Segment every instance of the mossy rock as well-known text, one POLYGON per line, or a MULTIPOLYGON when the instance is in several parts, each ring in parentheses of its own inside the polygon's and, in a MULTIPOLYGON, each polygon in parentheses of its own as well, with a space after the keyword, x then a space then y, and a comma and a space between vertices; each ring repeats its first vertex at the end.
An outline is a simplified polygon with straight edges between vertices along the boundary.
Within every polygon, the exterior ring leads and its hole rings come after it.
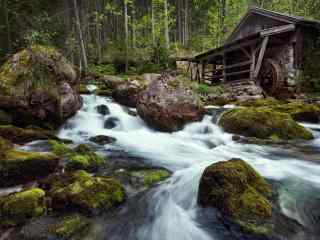
POLYGON ((162 181, 163 181, 169 177, 170 177, 170 172, 166 171, 168 170, 156 169, 146 169, 148 170, 143 170, 131 171, 130 174, 132 178, 136 178, 140 180, 143 184, 146 187, 150 187, 162 181))
POLYGON ((287 103, 286 102, 275 99, 276 98, 268 97, 270 98, 265 98, 255 99, 239 102, 235 102, 236 105, 246 107, 272 107, 280 105, 287 103))
POLYGON ((44 153, 21 151, 13 149, 8 149, 3 155, 0 161, 0 187, 7 187, 32 181, 40 178, 45 177, 54 172, 59 166, 59 157, 53 154, 49 153, 44 153))
POLYGON ((75 149, 72 149, 65 144, 57 141, 52 140, 54 141, 50 141, 50 143, 52 147, 52 151, 59 156, 67 158, 66 166, 66 170, 71 171, 76 170, 80 170, 95 171, 101 166, 105 163, 105 159, 101 156, 92 151, 87 145, 83 144, 78 145, 75 149))
POLYGON ((0 136, 9 140, 17 144, 24 144, 32 141, 39 140, 58 139, 54 134, 54 132, 46 130, 40 129, 22 128, 16 127, 12 125, 0 125, 0 136))
POLYGON ((277 111, 289 114, 294 120, 303 122, 307 122, 316 123, 320 122, 320 106, 319 106, 315 104, 311 104, 300 102, 291 102, 291 103, 273 106, 272 109, 275 111, 277 111))
POLYGON ((318 123, 320 120, 320 106, 316 104, 305 103, 301 101, 288 102, 279 100, 272 98, 267 98, 263 99, 251 100, 248 101, 236 103, 236 105, 247 107, 267 107, 274 111, 285 113, 289 114, 294 120, 299 121, 305 122, 318 123))
POLYGON ((80 84, 78 89, 78 93, 81 94, 91 94, 91 92, 87 89, 87 85, 85 84, 80 84))
POLYGON ((90 223, 87 218, 86 218, 79 214, 72 214, 74 215, 67 216, 63 218, 60 222, 52 226, 51 226, 49 230, 51 234, 59 238, 60 239, 69 239, 74 236, 78 236, 84 234, 86 234, 90 227, 90 223))
POLYGON ((117 206, 125 200, 125 191, 118 181, 111 178, 101 177, 94 177, 84 171, 77 171, 72 173, 68 173, 61 175, 54 175, 50 177, 43 182, 43 187, 48 190, 50 195, 52 198, 52 207, 57 210, 78 210, 86 214, 97 214, 104 210, 105 211, 117 206))
POLYGON ((16 226, 24 223, 28 220, 42 215, 46 212, 46 208, 44 199, 46 194, 42 189, 34 188, 29 190, 13 194, 6 197, 0 198, 0 209, 1 219, 2 219, 0 224, 5 227, 16 226))
POLYGON ((10 141, 1 137, 0 138, 0 156, 2 160, 5 156, 5 153, 9 150, 13 148, 15 146, 10 141))
POLYGON ((285 140, 296 140, 294 139, 310 140, 314 138, 311 132, 305 128, 294 121, 288 113, 282 113, 278 112, 266 107, 262 107, 256 108, 250 107, 248 108, 239 108, 230 110, 224 113, 221 117, 219 121, 219 125, 226 131, 230 133, 242 135, 248 137, 254 137, 262 139, 269 139, 275 138, 285 140))
POLYGON ((5 94, 6 95, 22 96, 24 93, 26 82, 31 87, 35 89, 42 89, 51 92, 57 89, 57 83, 64 81, 71 83, 75 81, 77 76, 73 67, 54 47, 39 45, 33 45, 16 54, 3 65, 0 70, 0 87, 5 94))
POLYGON ((245 226, 251 226, 251 228, 260 226, 267 230, 268 222, 272 215, 272 206, 269 200, 272 194, 271 188, 267 182, 249 165, 244 161, 240 159, 233 159, 226 162, 219 162, 207 167, 202 176, 200 183, 198 197, 198 201, 201 206, 217 208, 221 213, 230 218, 237 224, 241 222, 245 226))

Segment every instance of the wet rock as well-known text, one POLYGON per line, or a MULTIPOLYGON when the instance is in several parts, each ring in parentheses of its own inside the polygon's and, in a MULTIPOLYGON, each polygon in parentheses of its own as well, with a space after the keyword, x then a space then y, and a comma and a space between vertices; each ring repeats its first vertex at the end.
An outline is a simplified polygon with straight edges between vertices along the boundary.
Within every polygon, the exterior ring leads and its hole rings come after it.
POLYGON ((57 170, 59 166, 59 157, 53 154, 47 153, 29 152, 16 150, 14 149, 9 149, 3 153, 0 162, 0 187, 7 187, 25 183, 34 180, 47 176, 57 170))
POLYGON ((104 145, 109 144, 116 142, 116 139, 112 137, 103 135, 97 135, 99 136, 92 137, 89 139, 90 141, 100 145, 104 145))
POLYGON ((113 89, 117 87, 119 85, 125 82, 126 80, 120 77, 115 76, 111 75, 105 75, 99 79, 100 82, 104 82, 104 83, 108 88, 113 89))
POLYGON ((44 198, 45 198, 45 193, 42 189, 34 188, 29 190, 13 194, 5 197, 0 198, 0 209, 1 221, 0 225, 4 227, 10 227, 19 225, 23 224, 28 220, 42 215, 45 213, 46 209, 44 198))
POLYGON ((1 91, 3 96, 7 97, 7 101, 0 101, 0 108, 10 112, 12 114, 14 124, 25 126, 31 124, 35 124, 41 126, 52 126, 57 127, 66 119, 76 113, 82 107, 82 98, 76 93, 75 86, 78 80, 76 72, 68 61, 55 49, 51 47, 38 45, 34 45, 13 55, 0 69, 0 76, 1 82, 6 84, 1 84, 1 91), (30 86, 26 92, 25 86, 30 86), (15 103, 15 109, 10 103, 15 103))
POLYGON ((134 80, 128 80, 118 85, 113 89, 112 94, 113 99, 117 102, 125 106, 133 108, 136 107, 139 95, 141 91, 146 87, 138 81, 134 80))
POLYGON ((111 178, 101 177, 94 177, 84 171, 76 171, 76 172, 59 175, 53 175, 42 182, 42 187, 47 190, 52 200, 52 208, 56 210, 65 211, 71 211, 73 210, 82 212, 89 215, 98 214, 102 211, 107 211, 121 204, 125 199, 125 192, 123 187, 115 180, 111 178))
POLYGON ((52 151, 59 156, 65 158, 66 160, 65 167, 66 165, 66 170, 70 171, 75 170, 85 170, 93 172, 97 170, 101 166, 105 163, 105 159, 101 156, 97 154, 93 151, 87 145, 83 144, 78 145, 75 149, 72 149, 65 144, 55 141, 51 141, 50 143, 52 146, 52 151))
POLYGON ((19 144, 23 144, 37 140, 39 140, 58 139, 52 131, 45 130, 38 128, 20 128, 10 125, 1 125, 0 128, 0 136, 4 138, 8 139, 14 143, 19 144))
POLYGON ((185 124, 195 121, 201 120, 204 114, 204 109, 200 103, 198 98, 193 91, 186 87, 184 82, 168 74, 163 74, 161 78, 155 80, 148 86, 146 90, 141 93, 138 103, 137 108, 139 116, 150 126, 160 131, 169 132, 180 130, 184 127, 185 124))
POLYGON ((226 162, 219 162, 207 167, 201 178, 199 187, 198 202, 202 207, 213 207, 218 209, 222 214, 231 219, 243 229, 249 232, 261 234, 268 234, 273 230, 268 221, 272 218, 272 205, 269 199, 272 194, 271 188, 267 182, 249 165, 245 161, 238 159, 233 159, 226 162))
POLYGON ((0 124, 3 125, 8 125, 12 124, 13 120, 12 115, 9 113, 5 111, 0 110, 0 124))
POLYGON ((104 116, 107 115, 111 114, 110 113, 110 111, 108 107, 109 106, 104 105, 100 105, 96 107, 98 113, 104 116))
POLYGON ((248 108, 239 108, 230 110, 224 113, 221 117, 218 124, 227 132, 242 135, 248 137, 253 137, 262 139, 283 140, 292 140, 297 139, 310 140, 314 138, 311 132, 310 132, 305 128, 294 121, 289 114, 277 112, 265 107, 255 108, 250 107, 248 108))
POLYGON ((64 217, 61 221, 52 226, 50 226, 49 232, 60 239, 69 239, 72 237, 78 236, 83 235, 81 236, 86 236, 86 234, 89 230, 90 226, 90 222, 86 218, 79 214, 75 214, 68 216, 64 217))
POLYGON ((108 129, 112 129, 116 127, 118 126, 116 125, 118 125, 120 121, 119 119, 114 117, 111 117, 107 119, 104 124, 104 128, 108 129))

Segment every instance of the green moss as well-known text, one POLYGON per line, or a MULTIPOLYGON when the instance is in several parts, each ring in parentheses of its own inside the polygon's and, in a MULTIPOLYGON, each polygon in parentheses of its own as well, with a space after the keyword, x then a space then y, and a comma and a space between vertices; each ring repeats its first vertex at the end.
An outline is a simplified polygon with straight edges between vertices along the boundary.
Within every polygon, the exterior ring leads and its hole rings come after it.
POLYGON ((1 207, 1 211, 2 219, 4 219, 3 224, 7 226, 14 226, 23 223, 27 220, 31 218, 38 217, 45 213, 46 209, 44 201, 45 193, 42 189, 36 188, 18 193, 5 197, 0 200, 1 207))
POLYGON ((72 149, 67 146, 66 144, 59 142, 55 140, 52 140, 48 142, 51 144, 52 148, 52 152, 59 156, 63 156, 70 155, 74 153, 72 149))
POLYGON ((272 194, 271 188, 267 182, 249 165, 244 161, 240 159, 233 159, 226 162, 219 162, 208 167, 205 171, 200 183, 199 194, 199 203, 204 206, 209 206, 217 208, 224 214, 232 218, 236 222, 242 222, 244 226, 249 225, 247 226, 258 227, 272 217, 272 206, 269 200, 272 194))
POLYGON ((81 144, 74 149, 74 150, 69 147, 65 144, 57 141, 50 141, 52 147, 52 151, 59 156, 66 157, 68 158, 68 161, 66 165, 66 169, 69 170, 95 170, 100 166, 104 164, 105 160, 103 157, 93 152, 87 145, 83 144, 81 144))
POLYGON ((210 91, 210 87, 208 85, 204 84, 199 84, 198 91, 200 94, 208 94, 210 91))
POLYGON ((307 122, 318 123, 320 120, 320 108, 318 105, 314 104, 309 104, 301 102, 293 102, 291 103, 273 106, 272 109, 275 111, 286 113, 290 115, 294 120, 299 121, 303 121, 307 122))
POLYGON ((168 171, 164 170, 149 170, 144 172, 144 182, 146 186, 151 186, 155 184, 164 180, 170 176, 170 173, 168 171))
POLYGON ((55 235, 63 239, 68 239, 73 236, 75 235, 79 235, 79 233, 82 233, 86 231, 89 227, 89 222, 85 218, 78 214, 68 216, 64 218, 61 222, 51 227, 50 232, 55 235))
POLYGON ((262 107, 258 108, 243 108, 233 109, 228 111, 223 114, 219 121, 219 125, 223 127, 227 131, 231 133, 243 135, 247 137, 254 137, 263 139, 267 139, 276 136, 281 139, 285 140, 300 139, 309 140, 313 139, 313 135, 305 128, 294 121, 289 114, 283 113, 278 112, 266 107, 262 107))
POLYGON ((87 85, 85 84, 80 84, 78 90, 79 93, 82 94, 90 94, 91 92, 87 89, 87 85))
POLYGON ((11 149, 12 149, 14 145, 9 141, 1 137, 0 138, 0 157, 2 158, 4 157, 6 152, 11 149))
POLYGON ((271 234, 272 233, 274 229, 274 225, 270 224, 267 223, 258 225, 253 223, 240 221, 237 221, 237 223, 241 228, 243 231, 251 234, 267 236, 271 234))
POLYGON ((45 91, 49 94, 57 98, 59 97, 58 90, 59 83, 64 80, 71 83, 76 79, 76 73, 74 70, 72 65, 53 47, 40 45, 34 45, 17 53, 6 62, 0 70, 0 85, 5 94, 5 95, 24 96, 33 90, 40 90, 45 91))
POLYGON ((102 177, 93 177, 84 171, 79 171, 61 176, 55 176, 48 179, 45 185, 50 190, 50 194, 53 198, 53 205, 59 208, 61 203, 64 203, 62 207, 71 206, 77 209, 78 208, 85 213, 94 213, 100 210, 107 210, 123 202, 125 197, 125 192, 123 187, 114 179, 102 177))
POLYGON ((271 98, 264 98, 252 100, 248 100, 244 102, 236 102, 235 104, 239 106, 250 107, 274 107, 283 104, 285 104, 285 102, 269 97, 271 98))

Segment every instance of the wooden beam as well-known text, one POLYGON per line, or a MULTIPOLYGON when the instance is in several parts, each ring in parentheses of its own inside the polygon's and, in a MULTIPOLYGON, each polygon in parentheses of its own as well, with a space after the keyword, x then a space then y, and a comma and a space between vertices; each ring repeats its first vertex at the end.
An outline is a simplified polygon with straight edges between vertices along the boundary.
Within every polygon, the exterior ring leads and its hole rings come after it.
POLYGON ((251 47, 251 62, 250 75, 250 79, 253 80, 254 80, 254 75, 256 60, 256 49, 253 48, 255 47, 251 47))
POLYGON ((238 75, 246 73, 249 73, 250 71, 250 69, 246 70, 244 70, 236 72, 228 73, 225 74, 225 76, 231 76, 238 75))
POLYGON ((259 34, 263 37, 277 34, 281 34, 282 33, 294 31, 296 28, 294 24, 288 24, 290 25, 286 25, 272 28, 264 30, 259 34))
POLYGON ((251 56, 245 48, 241 47, 240 49, 244 52, 242 53, 246 53, 245 54, 249 59, 251 59, 251 56))
POLYGON ((226 65, 227 63, 226 58, 226 54, 224 54, 223 57, 223 82, 226 82, 227 78, 226 80, 226 65))
POLYGON ((227 69, 231 69, 237 67, 245 66, 250 64, 253 62, 250 60, 248 61, 242 62, 231 65, 228 65, 224 68, 227 69))
POLYGON ((264 37, 261 48, 259 54, 259 55, 255 69, 254 75, 254 79, 256 79, 258 77, 261 67, 265 53, 269 39, 269 36, 265 36, 267 37, 264 37))

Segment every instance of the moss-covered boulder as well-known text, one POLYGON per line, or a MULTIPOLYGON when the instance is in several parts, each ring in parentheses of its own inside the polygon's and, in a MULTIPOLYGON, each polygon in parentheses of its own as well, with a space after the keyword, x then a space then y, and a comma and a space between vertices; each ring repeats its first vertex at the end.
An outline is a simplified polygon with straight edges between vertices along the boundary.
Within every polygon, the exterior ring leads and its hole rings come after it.
POLYGON ((71 64, 53 47, 37 45, 33 45, 15 54, 4 63, 0 70, 0 95, 10 97, 18 103, 16 109, 11 109, 6 102, 0 102, 0 108, 5 108, 11 112, 13 116, 14 123, 21 125, 25 125, 34 124, 43 126, 49 123, 54 126, 58 126, 67 118, 73 115, 82 105, 82 100, 75 90, 75 86, 78 80, 76 72, 71 64))
POLYGON ((46 211, 45 201, 44 200, 45 196, 45 192, 41 189, 37 188, 34 188, 29 190, 17 193, 4 197, 0 198, 0 212, 1 220, 0 225, 5 227, 16 226, 24 223, 28 220, 43 215, 46 211))
POLYGON ((313 134, 293 120, 289 114, 278 112, 266 107, 260 107, 258 108, 250 107, 248 108, 239 108, 230 110, 224 113, 221 117, 219 121, 219 125, 226 131, 231 133, 236 134, 242 135, 248 137, 254 137, 264 139, 269 139, 267 138, 276 139, 291 140, 298 139, 309 140, 313 139, 313 134))
POLYGON ((316 123, 320 122, 320 106, 315 104, 311 104, 300 102, 292 102, 286 104, 276 105, 272 107, 273 110, 285 113, 288 113, 294 120, 303 122, 307 122, 316 123))
POLYGON ((93 151, 87 145, 83 144, 78 145, 75 149, 70 148, 70 147, 63 143, 56 141, 50 141, 50 143, 52 147, 52 151, 59 156, 63 157, 67 159, 66 164, 66 170, 70 171, 75 170, 80 170, 95 171, 101 166, 105 163, 105 158, 97 154, 93 151))
POLYGON ((199 187, 198 198, 198 202, 201 206, 217 208, 222 214, 231 219, 247 231, 252 231, 255 233, 267 233, 270 229, 268 222, 272 215, 272 204, 268 199, 272 193, 271 188, 265 180, 249 165, 244 161, 240 159, 233 159, 226 162, 218 162, 206 168, 202 176, 199 187))
POLYGON ((58 139, 52 131, 45 130, 38 128, 22 128, 16 127, 12 125, 0 125, 0 136, 9 140, 17 144, 24 144, 32 141, 39 140, 58 139))
POLYGON ((86 218, 79 214, 72 214, 74 215, 67 216, 63 218, 60 222, 51 226, 50 227, 49 231, 52 235, 57 237, 60 239, 69 239, 72 237, 76 236, 85 235, 89 229, 90 227, 90 222, 86 218))
POLYGON ((76 171, 76 172, 59 175, 52 175, 42 183, 44 189, 48 190, 49 194, 52 198, 52 208, 58 210, 73 210, 80 211, 86 214, 97 214, 103 210, 108 210, 121 204, 125 199, 125 191, 118 181, 111 178, 101 177, 94 177, 84 171, 76 171))
POLYGON ((272 98, 264 98, 262 99, 250 100, 243 102, 237 102, 236 104, 240 106, 249 107, 267 107, 275 111, 289 114, 294 120, 299 121, 305 122, 318 123, 320 120, 320 106, 316 104, 306 103, 301 101, 297 101, 289 102, 279 100, 272 98))
POLYGON ((57 170, 59 166, 59 157, 53 154, 49 153, 44 153, 21 151, 17 150, 13 149, 8 149, 2 154, 0 161, 0 187, 6 187, 15 185, 22 184, 41 178, 45 177, 57 170))

